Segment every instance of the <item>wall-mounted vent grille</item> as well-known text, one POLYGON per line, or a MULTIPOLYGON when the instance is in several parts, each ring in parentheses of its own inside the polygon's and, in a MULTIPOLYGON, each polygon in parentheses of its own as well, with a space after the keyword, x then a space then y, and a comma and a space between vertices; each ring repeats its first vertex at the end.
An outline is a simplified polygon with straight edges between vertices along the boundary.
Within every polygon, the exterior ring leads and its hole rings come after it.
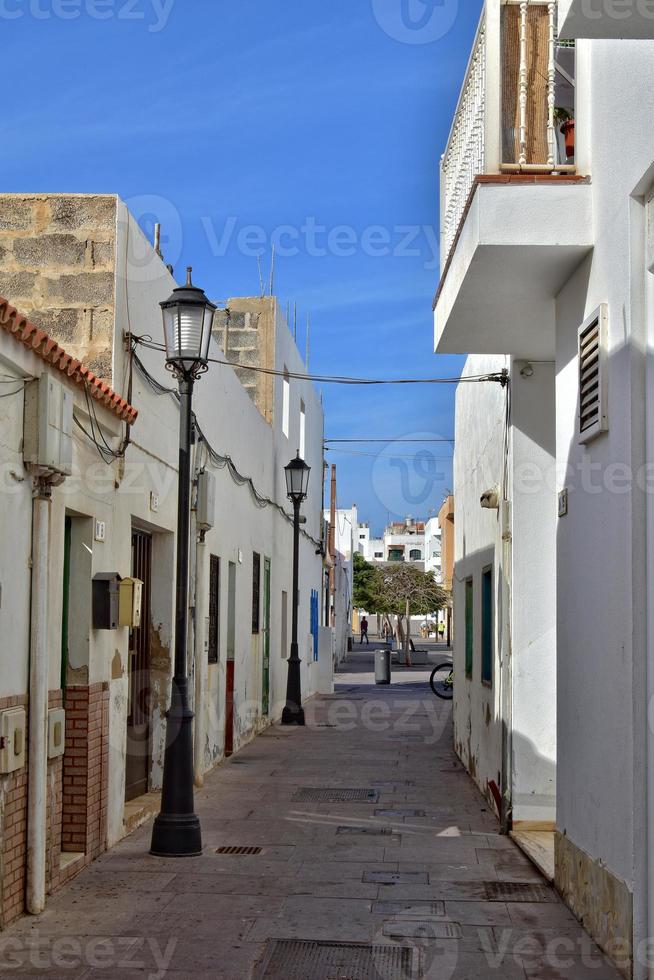
POLYGON ((607 429, 606 370, 607 308, 604 304, 588 318, 579 330, 578 358, 579 370, 579 436, 581 442, 586 442, 607 429))
POLYGON ((262 847, 252 846, 223 846, 216 849, 217 854, 225 855, 242 856, 259 855, 262 851, 262 847))

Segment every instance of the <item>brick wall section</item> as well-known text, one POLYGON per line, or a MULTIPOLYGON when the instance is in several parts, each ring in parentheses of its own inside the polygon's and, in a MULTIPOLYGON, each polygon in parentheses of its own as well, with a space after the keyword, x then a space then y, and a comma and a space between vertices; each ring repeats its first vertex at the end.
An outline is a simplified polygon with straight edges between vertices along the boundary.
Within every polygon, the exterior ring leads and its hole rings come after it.
MULTIPOLYGON (((22 769, 6 776, 0 776, 0 927, 4 927, 23 913, 25 905, 27 809, 28 787, 28 771, 27 765, 22 769)), ((17 696, 0 699, 0 710, 15 707, 27 707, 28 696, 17 696)))
POLYGON ((82 195, 0 195, 0 293, 97 375, 111 383, 115 297, 115 278, 116 198, 112 196, 82 195))
POLYGON ((64 852, 84 853, 90 862, 106 848, 108 748, 109 695, 107 683, 101 683, 87 687, 69 687, 66 692, 66 750, 63 763, 63 811, 61 845, 64 852))

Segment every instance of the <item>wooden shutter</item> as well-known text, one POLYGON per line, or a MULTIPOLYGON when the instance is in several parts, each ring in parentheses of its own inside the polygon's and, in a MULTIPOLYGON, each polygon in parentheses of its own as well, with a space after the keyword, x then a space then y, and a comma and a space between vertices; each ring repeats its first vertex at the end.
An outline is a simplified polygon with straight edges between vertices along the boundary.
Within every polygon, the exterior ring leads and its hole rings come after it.
POLYGON ((261 561, 259 553, 253 553, 253 569, 252 592, 252 634, 258 634, 260 630, 260 597, 261 575, 261 561))
POLYGON ((208 664, 217 664, 219 660, 219 634, 220 584, 220 560, 217 556, 211 555, 210 560, 209 612, 208 664))

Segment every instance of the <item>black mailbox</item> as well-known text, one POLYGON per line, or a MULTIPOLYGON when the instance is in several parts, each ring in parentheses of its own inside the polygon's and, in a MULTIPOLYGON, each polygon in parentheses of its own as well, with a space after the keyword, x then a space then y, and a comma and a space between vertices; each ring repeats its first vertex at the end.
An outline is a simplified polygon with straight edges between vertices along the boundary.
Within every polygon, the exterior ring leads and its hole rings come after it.
POLYGON ((116 573, 99 573, 94 576, 92 584, 92 606, 93 628, 100 630, 117 630, 119 625, 119 588, 120 576, 116 573))

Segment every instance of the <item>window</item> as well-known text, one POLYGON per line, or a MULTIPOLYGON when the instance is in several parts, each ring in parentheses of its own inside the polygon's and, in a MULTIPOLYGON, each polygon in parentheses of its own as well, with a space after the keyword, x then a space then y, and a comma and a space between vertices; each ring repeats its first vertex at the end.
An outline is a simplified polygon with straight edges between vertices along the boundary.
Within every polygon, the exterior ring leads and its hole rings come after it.
POLYGON ((319 656, 319 594, 317 590, 312 590, 311 595, 311 632, 313 640, 313 660, 318 662, 319 656))
POLYGON ((579 433, 579 441, 584 444, 608 429, 607 408, 607 339, 608 307, 603 303, 585 322, 579 330, 578 345, 579 397, 578 417, 579 433))
POLYGON ((301 459, 306 459, 306 410, 304 401, 301 401, 300 406, 300 421, 299 448, 301 459))
POLYGON ((403 548, 394 549, 390 548, 388 555, 388 560, 392 562, 400 562, 404 561, 404 552, 403 548))
POLYGON ((482 683, 491 686, 493 682, 493 575, 492 567, 483 570, 482 579, 482 683))
POLYGON ((374 553, 374 557, 377 559, 383 559, 383 552, 379 551, 374 553))
POLYGON ((210 563, 209 606, 208 664, 215 664, 219 663, 220 621, 220 559, 211 554, 210 563))
POLYGON ((282 383, 282 426, 283 434, 288 438, 290 430, 290 377, 287 369, 284 368, 282 383))
POLYGON ((422 552, 418 549, 412 549, 410 552, 410 559, 413 561, 420 561, 422 558, 422 552))
POLYGON ((261 559, 259 554, 255 552, 253 556, 252 600, 252 634, 258 634, 260 630, 260 593, 261 571, 261 559))
POLYGON ((474 594, 473 579, 471 578, 465 581, 465 674, 468 679, 472 678, 473 671, 474 649, 474 621, 473 610, 474 594))

